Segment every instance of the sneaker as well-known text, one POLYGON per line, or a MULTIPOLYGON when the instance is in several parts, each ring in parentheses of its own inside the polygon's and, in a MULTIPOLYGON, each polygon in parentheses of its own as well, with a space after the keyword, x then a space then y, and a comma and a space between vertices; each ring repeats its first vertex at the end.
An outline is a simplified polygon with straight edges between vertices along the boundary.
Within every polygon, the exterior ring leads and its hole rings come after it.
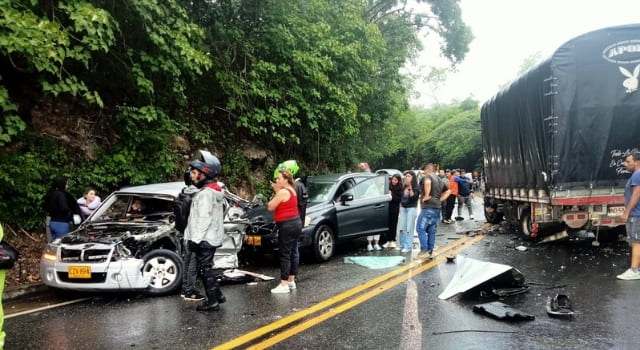
POLYGON ((639 280, 640 278, 640 272, 636 271, 635 271, 630 268, 623 273, 619 275, 615 276, 618 278, 616 279, 627 280, 639 280))
POLYGON ((419 253, 416 257, 416 259, 432 259, 432 256, 431 251, 425 250, 423 250, 419 252, 419 253))
POLYGON ((411 251, 411 250, 404 248, 402 248, 400 252, 402 253, 406 253, 411 251))
POLYGON ((390 242, 387 242, 383 244, 382 247, 383 248, 390 248, 390 242))
POLYGON ((455 219, 457 221, 462 221, 465 219, 461 216, 456 216, 455 219))
POLYGON ((394 241, 390 241, 389 244, 389 248, 397 248, 396 242, 394 241))
POLYGON ((377 251, 382 250, 381 246, 377 244, 376 243, 373 247, 373 249, 377 251))
POLYGON ((288 282, 288 288, 291 290, 295 290, 297 288, 296 283, 295 281, 291 282, 288 282))
POLYGON ((370 244, 368 244, 366 248, 367 251, 371 251, 373 250, 373 246, 370 244))
POLYGON ((271 290, 271 293, 277 294, 284 293, 289 293, 290 291, 290 289, 288 285, 277 284, 279 285, 271 290))
POLYGON ((473 218, 472 214, 469 218, 470 220, 474 220, 474 216, 473 218))
POLYGON ((181 295, 185 300, 190 301, 200 301, 205 299, 207 298, 203 295, 197 292, 185 292, 184 295, 181 295))

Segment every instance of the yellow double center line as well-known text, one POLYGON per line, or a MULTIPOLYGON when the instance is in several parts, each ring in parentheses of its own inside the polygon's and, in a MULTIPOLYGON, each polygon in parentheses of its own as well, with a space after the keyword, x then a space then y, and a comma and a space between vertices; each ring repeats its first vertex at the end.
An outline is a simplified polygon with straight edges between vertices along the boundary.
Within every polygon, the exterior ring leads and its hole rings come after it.
POLYGON ((232 349, 247 343, 294 322, 340 302, 356 294, 373 287, 383 282, 388 281, 351 300, 332 308, 321 314, 282 331, 248 348, 249 349, 263 349, 280 342, 326 320, 354 307, 379 294, 405 281, 409 278, 433 267, 445 259, 443 253, 456 254, 474 244, 485 237, 485 235, 479 235, 472 238, 468 236, 463 237, 436 251, 438 256, 424 264, 422 260, 416 260, 404 266, 314 305, 291 315, 257 329, 225 343, 215 347, 211 350, 226 349, 232 349), (409 273, 393 278, 397 275, 413 268, 417 268, 409 273))

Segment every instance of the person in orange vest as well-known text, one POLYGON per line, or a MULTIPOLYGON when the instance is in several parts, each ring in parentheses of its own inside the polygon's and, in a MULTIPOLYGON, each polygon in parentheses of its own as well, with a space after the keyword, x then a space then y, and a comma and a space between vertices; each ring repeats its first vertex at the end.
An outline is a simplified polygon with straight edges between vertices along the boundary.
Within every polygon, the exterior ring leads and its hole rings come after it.
POLYGON ((459 189, 458 188, 458 183, 455 179, 458 174, 458 171, 454 169, 450 173, 448 177, 448 181, 447 186, 450 191, 450 194, 446 201, 445 214, 443 217, 443 222, 447 224, 453 223, 451 218, 453 211, 457 198, 459 189))

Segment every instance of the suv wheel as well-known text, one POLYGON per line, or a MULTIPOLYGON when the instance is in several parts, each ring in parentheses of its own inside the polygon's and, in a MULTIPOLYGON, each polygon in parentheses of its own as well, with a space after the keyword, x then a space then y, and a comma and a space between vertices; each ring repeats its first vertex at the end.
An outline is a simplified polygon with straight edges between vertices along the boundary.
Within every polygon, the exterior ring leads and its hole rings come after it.
POLYGON ((183 275, 183 262, 181 257, 176 253, 172 251, 164 249, 158 249, 150 252, 143 257, 144 264, 142 270, 142 277, 149 280, 149 285, 145 291, 146 294, 158 296, 175 293, 181 287, 183 275))
POLYGON ((332 228, 327 225, 322 224, 316 231, 314 235, 313 242, 313 247, 315 259, 321 262, 329 260, 332 256, 334 252, 335 248, 335 243, 334 234, 332 228))

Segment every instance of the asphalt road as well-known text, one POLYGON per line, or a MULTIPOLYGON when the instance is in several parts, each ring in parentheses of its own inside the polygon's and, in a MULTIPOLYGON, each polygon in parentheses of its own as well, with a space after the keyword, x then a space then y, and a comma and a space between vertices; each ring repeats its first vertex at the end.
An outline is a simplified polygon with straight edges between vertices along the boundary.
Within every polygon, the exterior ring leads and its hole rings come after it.
MULTIPOLYGON (((629 247, 622 241, 603 242, 600 247, 593 247, 588 240, 535 245, 525 242, 512 230, 494 226, 484 234, 476 234, 483 226, 483 220, 464 220, 451 225, 439 225, 437 240, 439 257, 429 262, 414 261, 405 253, 406 263, 391 268, 373 269, 342 262, 347 256, 399 256, 399 251, 365 252, 365 241, 358 240, 342 245, 334 258, 325 264, 305 263, 300 268, 298 289, 291 294, 273 295, 268 291, 278 282, 237 283, 224 285, 223 290, 228 300, 218 312, 202 313, 195 310, 197 303, 184 301, 179 296, 149 297, 136 293, 74 294, 72 299, 89 298, 72 304, 30 312, 36 305, 24 306, 26 300, 5 305, 8 315, 4 327, 7 334, 5 349, 164 349, 254 348, 293 349, 583 349, 635 349, 640 342, 640 335, 637 331, 640 281, 617 281, 614 276, 626 269, 629 261, 629 247), (479 293, 466 293, 444 300, 437 298, 455 274, 460 256, 517 267, 530 285, 527 293, 502 298, 481 297, 479 293), (498 320, 484 314, 473 312, 473 305, 498 300, 536 318, 529 321, 498 320), (549 318, 545 310, 546 298, 556 294, 566 294, 571 298, 576 314, 570 319, 549 318), (447 263, 444 256, 457 253, 456 262, 447 263), (525 251, 516 250, 518 246, 528 247, 525 251)), ((274 257, 258 258, 246 269, 278 277, 278 267, 274 257)), ((481 212, 481 200, 475 199, 476 219, 481 212)), ((62 292, 59 301, 68 300, 62 292)))

